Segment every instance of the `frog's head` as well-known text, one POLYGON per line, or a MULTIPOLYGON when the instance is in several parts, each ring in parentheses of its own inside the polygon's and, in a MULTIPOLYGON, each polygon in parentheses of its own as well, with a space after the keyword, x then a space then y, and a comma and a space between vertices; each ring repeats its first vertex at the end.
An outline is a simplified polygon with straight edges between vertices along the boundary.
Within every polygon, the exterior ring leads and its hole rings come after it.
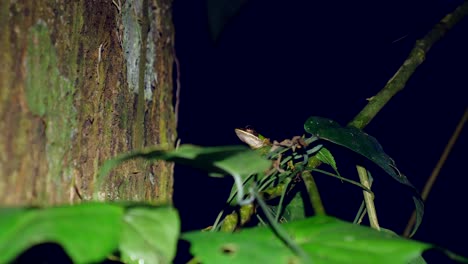
POLYGON ((253 149, 257 149, 262 147, 268 144, 269 140, 264 137, 256 132, 252 127, 248 126, 244 128, 236 128, 235 131, 236 134, 240 140, 248 145, 253 149))

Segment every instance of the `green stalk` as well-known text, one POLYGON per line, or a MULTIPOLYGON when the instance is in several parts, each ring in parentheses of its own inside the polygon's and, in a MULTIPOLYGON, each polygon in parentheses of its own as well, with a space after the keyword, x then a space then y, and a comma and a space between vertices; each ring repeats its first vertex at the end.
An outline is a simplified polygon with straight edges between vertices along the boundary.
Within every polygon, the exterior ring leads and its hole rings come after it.
POLYGON ((311 173, 310 171, 305 171, 302 173, 302 177, 306 186, 312 206, 316 215, 326 215, 326 214, 320 195, 316 184, 314 178, 311 173))
MULTIPOLYGON (((374 198, 372 194, 366 191, 363 191, 364 199, 366 207, 368 214, 370 225, 373 228, 380 231, 380 227, 378 221, 374 202, 373 200, 374 198)), ((367 188, 370 189, 370 183, 369 178, 367 174, 367 170, 363 167, 358 165, 356 167, 358 172, 361 183, 363 185, 367 188)))

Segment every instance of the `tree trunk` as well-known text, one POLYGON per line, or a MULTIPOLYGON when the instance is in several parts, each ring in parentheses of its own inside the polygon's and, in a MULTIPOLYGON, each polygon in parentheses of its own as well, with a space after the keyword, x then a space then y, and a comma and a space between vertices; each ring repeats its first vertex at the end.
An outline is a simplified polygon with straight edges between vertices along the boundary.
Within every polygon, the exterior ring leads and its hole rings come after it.
MULTIPOLYGON (((172 78, 174 32, 171 15, 171 0, 128 0, 89 1, 44 0, 15 1, 1 0, 0 8, 0 204, 8 205, 73 203, 91 199, 96 186, 97 172, 104 161, 120 153, 148 146, 173 147, 176 137, 176 126, 172 93, 173 89, 172 78)), ((153 202, 172 202, 173 165, 162 162, 150 164, 143 161, 131 161, 120 166, 111 173, 99 190, 99 198, 107 200, 143 200, 153 202)))

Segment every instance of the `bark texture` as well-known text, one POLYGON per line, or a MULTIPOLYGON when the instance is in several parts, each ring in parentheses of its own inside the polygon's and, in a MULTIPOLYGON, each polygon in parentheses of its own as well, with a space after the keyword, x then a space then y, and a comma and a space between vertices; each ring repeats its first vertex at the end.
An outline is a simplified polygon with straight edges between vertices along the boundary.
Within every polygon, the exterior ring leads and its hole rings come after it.
MULTIPOLYGON (((92 198, 99 166, 106 160, 120 153, 148 146, 173 147, 176 137, 176 128, 172 94, 173 88, 172 80, 174 33, 169 0, 90 1, 44 0, 15 1, 1 0, 0 8, 0 204, 7 205, 74 203, 92 198)), ((142 161, 133 161, 124 164, 113 171, 99 191, 100 200, 142 200, 161 203, 172 202, 172 165, 164 162, 149 164, 142 161)))

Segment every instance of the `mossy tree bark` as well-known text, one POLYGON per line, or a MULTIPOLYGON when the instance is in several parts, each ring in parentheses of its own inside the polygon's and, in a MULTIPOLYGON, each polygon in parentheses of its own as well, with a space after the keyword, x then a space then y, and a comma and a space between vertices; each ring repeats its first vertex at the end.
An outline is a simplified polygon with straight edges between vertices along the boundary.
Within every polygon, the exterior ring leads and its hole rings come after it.
MULTIPOLYGON (((120 153, 148 146, 173 147, 176 137, 176 127, 172 93, 173 89, 172 76, 174 32, 171 15, 171 0, 85 1, 46 0, 36 1, 15 1, 1 0, 0 8, 0 204, 7 205, 74 203, 92 198, 99 166, 106 160, 120 153)), ((172 201, 172 165, 164 162, 149 164, 142 161, 134 161, 122 165, 110 175, 99 191, 101 200, 135 200, 166 203, 172 201)))

